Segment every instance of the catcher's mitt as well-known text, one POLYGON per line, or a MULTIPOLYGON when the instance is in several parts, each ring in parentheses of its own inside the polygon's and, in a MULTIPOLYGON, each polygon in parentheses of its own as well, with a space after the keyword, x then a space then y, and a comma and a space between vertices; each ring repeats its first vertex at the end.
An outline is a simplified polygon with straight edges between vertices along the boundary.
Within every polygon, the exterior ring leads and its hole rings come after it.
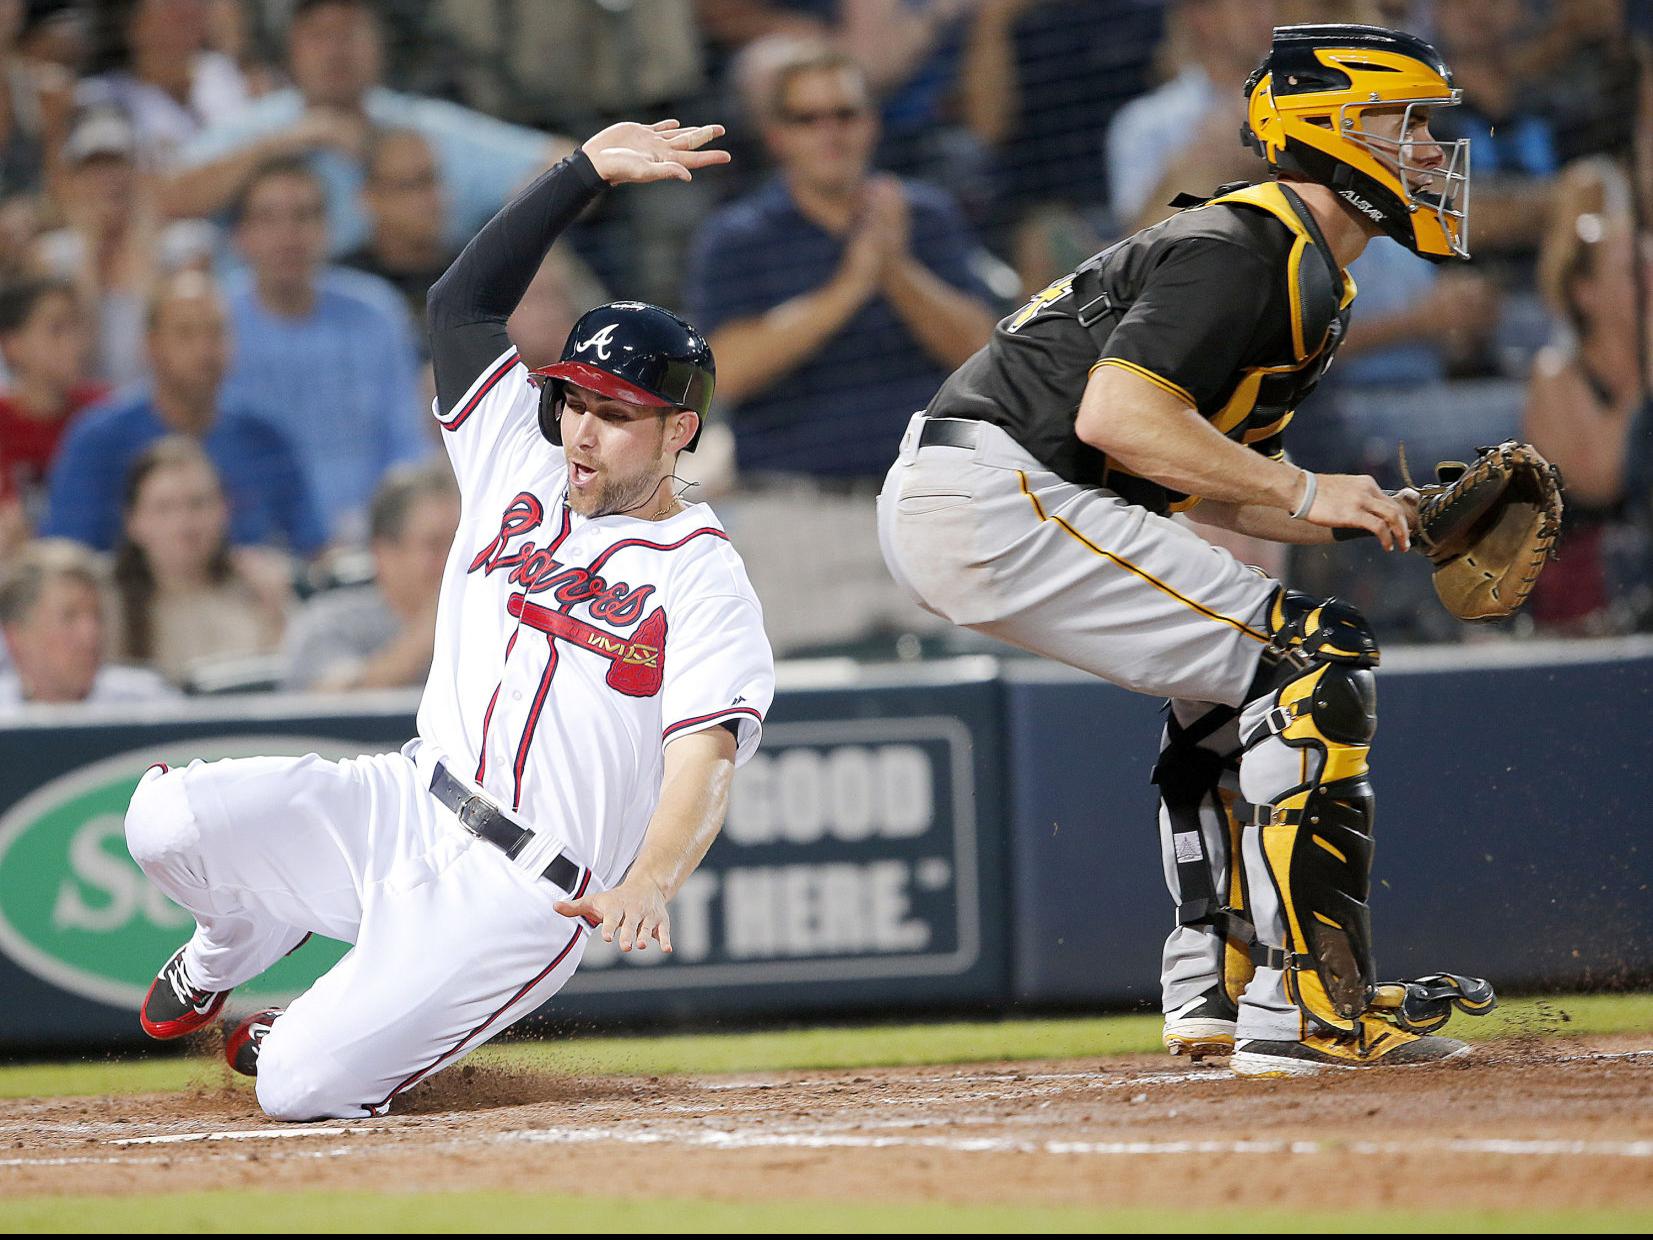
POLYGON ((1547 558, 1553 555, 1563 513, 1560 472, 1530 445, 1508 440, 1494 447, 1480 448, 1473 463, 1443 462, 1437 468, 1438 483, 1422 486, 1406 480, 1419 491, 1418 522, 1414 545, 1434 563, 1433 585, 1446 610, 1464 620, 1501 618, 1514 612, 1526 600, 1547 558))

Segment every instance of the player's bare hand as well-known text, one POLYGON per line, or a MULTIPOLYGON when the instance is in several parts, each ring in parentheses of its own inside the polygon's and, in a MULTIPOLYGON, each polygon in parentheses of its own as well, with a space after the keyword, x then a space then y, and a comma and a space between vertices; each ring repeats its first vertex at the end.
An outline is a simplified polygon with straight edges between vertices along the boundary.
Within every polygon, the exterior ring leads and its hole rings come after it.
POLYGON ((666 897, 658 885, 643 878, 629 878, 611 891, 597 892, 579 899, 558 901, 555 906, 557 912, 568 917, 580 917, 599 930, 605 942, 617 942, 622 951, 646 950, 648 939, 654 938, 664 952, 672 952, 666 897))
POLYGON ((1372 477, 1363 475, 1319 474, 1315 500, 1304 518, 1310 523, 1321 527, 1362 529, 1376 536, 1386 550, 1408 550, 1410 546, 1410 521, 1406 505, 1383 491, 1372 477))
POLYGON ((722 125, 684 126, 675 120, 663 120, 650 125, 633 122, 622 122, 612 125, 587 140, 582 148, 601 177, 611 185, 654 182, 669 179, 689 181, 696 170, 730 161, 729 152, 706 146, 726 133, 722 125))

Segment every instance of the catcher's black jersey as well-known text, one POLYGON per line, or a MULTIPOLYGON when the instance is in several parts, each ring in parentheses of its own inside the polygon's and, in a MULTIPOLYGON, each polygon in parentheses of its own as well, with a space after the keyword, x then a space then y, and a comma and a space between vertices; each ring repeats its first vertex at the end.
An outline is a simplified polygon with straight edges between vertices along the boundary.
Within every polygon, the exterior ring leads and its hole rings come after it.
POLYGON ((1000 322, 988 343, 949 378, 928 406, 928 415, 974 418, 1000 426, 1054 473, 1077 484, 1102 486, 1157 512, 1198 502, 1128 471, 1076 437, 1074 421, 1091 371, 1102 364, 1125 367, 1178 396, 1229 438, 1269 455, 1280 453, 1280 438, 1297 405, 1316 385, 1345 333, 1355 284, 1336 264, 1306 209, 1298 210, 1280 185, 1268 182, 1221 195, 1111 246, 1000 322))

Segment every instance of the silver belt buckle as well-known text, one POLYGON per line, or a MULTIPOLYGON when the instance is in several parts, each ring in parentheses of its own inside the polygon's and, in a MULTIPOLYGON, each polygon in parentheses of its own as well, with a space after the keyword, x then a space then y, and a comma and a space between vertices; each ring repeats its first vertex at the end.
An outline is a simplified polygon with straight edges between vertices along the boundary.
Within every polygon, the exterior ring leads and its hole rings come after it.
POLYGON ((456 813, 456 817, 461 827, 474 836, 481 838, 479 830, 472 820, 473 813, 479 814, 488 808, 488 804, 480 794, 472 793, 462 802, 456 813))

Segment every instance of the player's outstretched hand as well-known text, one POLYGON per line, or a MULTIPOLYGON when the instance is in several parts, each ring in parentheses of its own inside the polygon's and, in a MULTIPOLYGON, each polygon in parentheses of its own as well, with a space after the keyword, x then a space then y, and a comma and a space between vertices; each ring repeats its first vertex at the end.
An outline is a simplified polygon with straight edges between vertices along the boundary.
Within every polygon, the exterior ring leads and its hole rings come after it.
POLYGON ((728 151, 707 148, 706 144, 723 136, 725 129, 720 125, 684 126, 669 118, 650 125, 633 122, 621 122, 604 129, 585 142, 582 148, 601 177, 611 185, 642 183, 671 179, 690 181, 695 170, 728 162, 731 157, 728 151))
POLYGON ((640 878, 626 880, 610 891, 597 892, 576 900, 561 900, 554 905, 556 911, 566 917, 580 917, 599 929, 605 942, 618 942, 621 951, 646 950, 649 937, 656 939, 664 952, 672 952, 666 896, 655 883, 640 878))
POLYGON ((1408 550, 1410 546, 1410 516, 1407 506, 1381 489, 1373 478, 1363 475, 1319 474, 1315 499, 1304 519, 1312 524, 1328 528, 1348 528, 1364 530, 1376 536, 1386 550, 1408 550))

